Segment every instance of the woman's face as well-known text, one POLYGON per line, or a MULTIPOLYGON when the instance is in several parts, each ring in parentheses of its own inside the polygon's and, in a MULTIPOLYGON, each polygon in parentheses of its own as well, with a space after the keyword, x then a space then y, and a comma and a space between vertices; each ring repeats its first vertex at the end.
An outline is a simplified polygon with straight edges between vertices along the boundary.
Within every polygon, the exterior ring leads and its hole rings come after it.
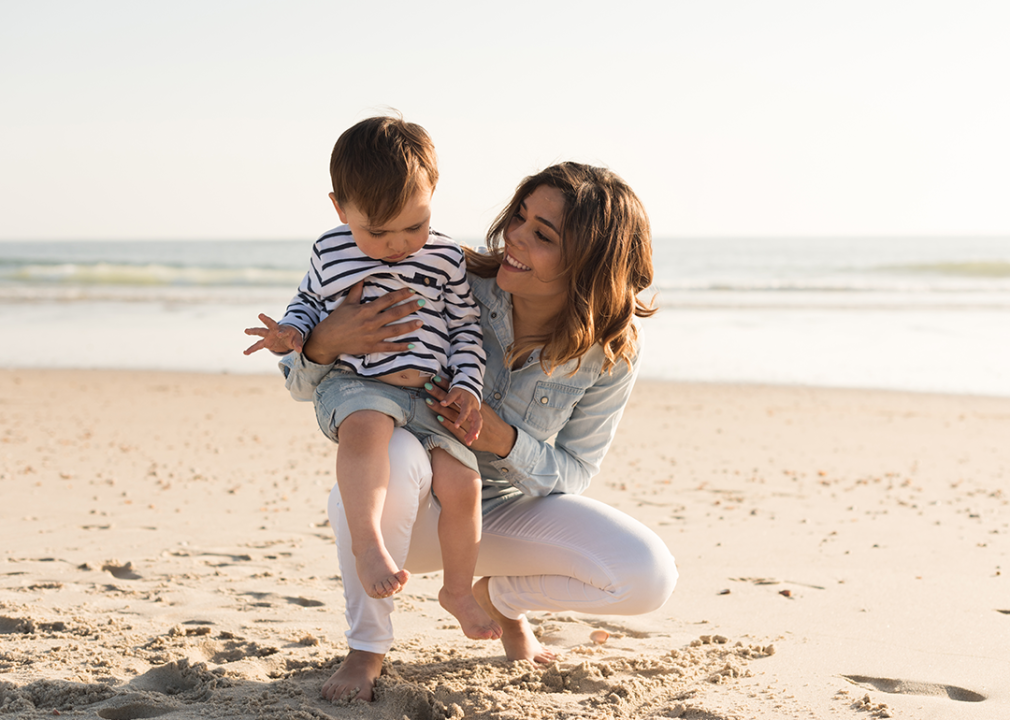
POLYGON ((548 302, 553 301, 564 302, 567 295, 567 284, 562 274, 561 239, 559 231, 565 206, 563 195, 557 188, 541 185, 526 197, 509 223, 504 238, 504 258, 497 275, 497 282, 500 288, 519 298, 548 302))

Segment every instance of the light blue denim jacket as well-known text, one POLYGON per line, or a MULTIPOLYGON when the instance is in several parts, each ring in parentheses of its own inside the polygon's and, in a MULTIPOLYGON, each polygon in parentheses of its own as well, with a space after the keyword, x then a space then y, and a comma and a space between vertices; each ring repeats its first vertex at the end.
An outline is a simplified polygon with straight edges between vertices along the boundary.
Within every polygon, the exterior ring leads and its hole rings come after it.
MULTIPOLYGON (((539 350, 533 352, 522 368, 511 371, 505 363, 507 349, 513 340, 511 295, 499 289, 494 278, 486 279, 469 275, 472 291, 479 304, 487 361, 484 382, 484 402, 507 423, 517 428, 517 438, 511 453, 503 458, 489 452, 476 452, 483 483, 483 512, 521 495, 542 496, 554 493, 582 493, 597 473, 613 439, 639 370, 639 353, 633 359, 631 369, 623 360, 613 366, 610 373, 603 373, 604 351, 598 344, 585 355, 577 371, 575 359, 546 375, 539 363, 539 350)), ((296 400, 314 400, 315 388, 334 366, 317 365, 294 352, 280 361, 288 389, 296 400)))

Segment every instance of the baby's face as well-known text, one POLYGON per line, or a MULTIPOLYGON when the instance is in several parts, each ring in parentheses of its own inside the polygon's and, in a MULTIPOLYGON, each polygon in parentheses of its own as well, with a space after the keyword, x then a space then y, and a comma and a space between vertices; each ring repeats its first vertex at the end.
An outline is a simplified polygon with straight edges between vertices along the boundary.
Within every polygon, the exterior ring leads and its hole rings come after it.
POLYGON ((348 225, 358 248, 370 258, 387 262, 397 262, 406 258, 415 253, 425 245, 428 238, 433 188, 426 186, 419 188, 394 218, 380 225, 375 225, 351 203, 336 205, 341 221, 348 225))

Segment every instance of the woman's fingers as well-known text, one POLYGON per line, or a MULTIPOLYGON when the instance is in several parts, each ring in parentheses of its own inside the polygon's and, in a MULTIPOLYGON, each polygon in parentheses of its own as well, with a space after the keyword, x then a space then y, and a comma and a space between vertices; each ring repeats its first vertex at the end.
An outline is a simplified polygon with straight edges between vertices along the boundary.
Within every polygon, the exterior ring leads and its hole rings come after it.
POLYGON ((444 406, 440 403, 446 398, 448 394, 445 388, 448 384, 447 379, 436 375, 424 387, 431 397, 426 399, 426 403, 431 410, 437 414, 437 418, 441 425, 466 445, 470 446, 479 436, 482 422, 472 422, 470 417, 461 417, 459 409, 454 405, 444 406))

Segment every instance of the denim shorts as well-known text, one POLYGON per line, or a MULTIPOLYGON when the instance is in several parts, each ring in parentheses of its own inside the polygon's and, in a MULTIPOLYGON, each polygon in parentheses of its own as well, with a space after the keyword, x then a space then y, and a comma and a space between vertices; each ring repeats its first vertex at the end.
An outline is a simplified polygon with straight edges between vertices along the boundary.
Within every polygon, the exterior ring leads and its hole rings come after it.
POLYGON ((403 427, 415 435, 429 453, 434 448, 441 448, 464 465, 479 473, 475 454, 437 421, 436 414, 425 404, 426 392, 423 388, 399 387, 374 379, 359 376, 351 372, 337 369, 330 372, 318 386, 315 392, 314 405, 318 424, 323 433, 334 442, 338 442, 337 428, 352 413, 363 410, 371 410, 383 413, 392 418, 396 427, 403 427))

